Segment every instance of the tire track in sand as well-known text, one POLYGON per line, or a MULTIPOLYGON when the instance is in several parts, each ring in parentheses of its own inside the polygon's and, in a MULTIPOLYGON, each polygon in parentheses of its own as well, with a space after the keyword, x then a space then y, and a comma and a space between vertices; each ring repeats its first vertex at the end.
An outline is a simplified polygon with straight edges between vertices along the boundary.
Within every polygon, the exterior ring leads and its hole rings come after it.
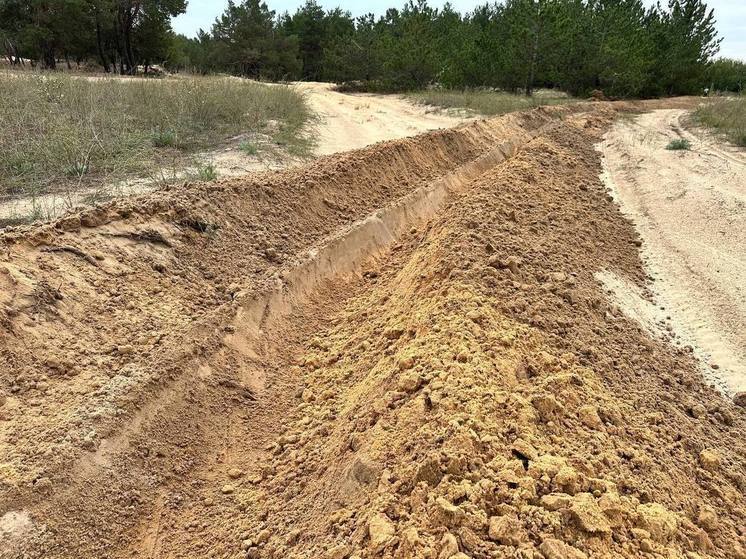
POLYGON ((631 120, 620 120, 607 135, 602 145, 606 182, 625 213, 636 225, 644 241, 643 252, 649 273, 655 281, 654 290, 659 315, 651 320, 668 319, 667 328, 675 333, 679 344, 690 344, 708 366, 707 376, 727 393, 746 390, 746 227, 746 158, 743 153, 724 146, 711 137, 685 130, 681 122, 687 111, 678 109, 655 110, 631 120), (689 151, 670 151, 665 149, 669 141, 681 136, 692 143, 689 151))

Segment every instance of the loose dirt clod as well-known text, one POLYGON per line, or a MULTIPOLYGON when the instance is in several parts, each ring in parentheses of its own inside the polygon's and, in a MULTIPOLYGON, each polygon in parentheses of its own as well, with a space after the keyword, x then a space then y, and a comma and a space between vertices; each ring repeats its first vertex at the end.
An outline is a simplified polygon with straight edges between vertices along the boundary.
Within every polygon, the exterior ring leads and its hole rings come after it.
POLYGON ((0 425, 0 513, 24 509, 33 520, 8 557, 56 557, 469 558, 745 557, 746 417, 741 409, 704 383, 691 354, 657 338, 618 310, 595 277, 600 270, 611 270, 642 289, 646 280, 631 224, 624 219, 599 180, 600 157, 593 147, 614 115, 606 104, 593 108, 542 109, 373 147, 258 179, 195 186, 183 192, 113 203, 81 216, 82 230, 63 233, 51 226, 7 233, 0 263, 0 302, 19 311, 1 321, 3 421, 0 425), (46 253, 39 247, 60 245, 106 255, 96 268, 70 251, 46 253), (185 218, 218 225, 211 234, 178 226, 185 218), (143 242, 126 233, 153 230, 166 242, 143 242), (511 157, 495 157, 494 146, 509 141, 511 157), (39 296, 42 281, 63 298, 39 296), (280 262, 266 260, 267 248, 288 256, 280 262), (33 490, 43 477, 50 481, 48 495, 33 490), (706 409, 697 419, 691 412, 695 403, 706 409))

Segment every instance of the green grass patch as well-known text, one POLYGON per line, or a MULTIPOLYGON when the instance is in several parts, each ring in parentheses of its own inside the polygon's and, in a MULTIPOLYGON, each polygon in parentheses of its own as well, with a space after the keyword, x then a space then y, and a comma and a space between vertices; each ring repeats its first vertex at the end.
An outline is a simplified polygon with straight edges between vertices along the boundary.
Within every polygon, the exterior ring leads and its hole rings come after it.
POLYGON ((87 162, 81 161, 76 161, 65 169, 65 174, 70 177, 83 178, 88 172, 89 168, 87 162))
POLYGON ((407 93, 407 97, 417 103, 445 109, 465 109, 484 116, 489 116, 505 114, 511 112, 530 109, 538 106, 564 104, 576 101, 564 93, 547 90, 539 90, 531 97, 498 91, 477 89, 465 90, 436 90, 407 93))
POLYGON ((154 147, 175 147, 177 144, 177 138, 175 130, 154 130, 151 134, 151 139, 154 147))
POLYGON ((726 137, 729 141, 738 146, 746 147, 746 96, 735 96, 716 99, 700 107, 694 114, 695 122, 710 128, 726 137))
POLYGON ((215 167, 212 163, 208 163, 203 165, 202 164, 197 167, 196 178, 201 181, 206 182, 211 182, 217 180, 218 176, 218 173, 215 167))
POLYGON ((682 138, 678 138, 670 141, 666 147, 667 150, 689 150, 691 147, 691 143, 687 140, 682 138))
POLYGON ((174 158, 180 167, 192 165, 198 152, 211 149, 238 134, 261 133, 269 123, 281 130, 288 146, 305 145, 312 141, 302 134, 312 115, 301 93, 289 86, 270 86, 239 79, 212 77, 154 80, 105 78, 91 79, 62 75, 16 74, 7 73, 0 76, 0 195, 35 195, 114 183, 118 180, 155 173, 160 160, 174 158))
POLYGON ((247 155, 251 156, 255 156, 258 154, 259 150, 258 146, 254 143, 245 140, 239 143, 239 150, 247 155))

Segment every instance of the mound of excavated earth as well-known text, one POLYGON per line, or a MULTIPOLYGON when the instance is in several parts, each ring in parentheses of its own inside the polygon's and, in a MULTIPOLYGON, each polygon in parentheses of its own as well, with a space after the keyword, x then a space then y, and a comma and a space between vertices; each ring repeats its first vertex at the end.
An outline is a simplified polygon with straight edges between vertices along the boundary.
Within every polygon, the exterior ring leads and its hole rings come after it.
POLYGON ((595 275, 607 270, 645 290, 638 236, 600 183, 601 159, 594 147, 615 114, 608 104, 531 111, 328 157, 308 167, 208 185, 198 184, 82 211, 48 225, 5 232, 0 245, 0 558, 22 558, 468 558, 574 559, 598 557, 746 558, 746 411, 705 383, 692 354, 650 334, 611 302, 595 275))

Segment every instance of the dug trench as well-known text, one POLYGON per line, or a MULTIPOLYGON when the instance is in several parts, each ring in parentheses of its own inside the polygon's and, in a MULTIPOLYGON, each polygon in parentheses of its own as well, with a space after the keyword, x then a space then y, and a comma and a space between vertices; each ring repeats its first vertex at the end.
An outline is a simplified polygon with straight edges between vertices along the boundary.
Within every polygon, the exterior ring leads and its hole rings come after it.
POLYGON ((593 276, 607 269, 645 288, 634 228, 621 215, 599 180, 600 157, 593 147, 614 114, 603 105, 589 113, 572 108, 536 110, 326 158, 303 169, 180 189, 102 206, 42 227, 6 232, 0 264, 3 367, 0 371, 0 557, 421 557, 426 558, 745 557, 746 423, 743 410, 704 383, 690 354, 650 335, 616 308, 593 276))

